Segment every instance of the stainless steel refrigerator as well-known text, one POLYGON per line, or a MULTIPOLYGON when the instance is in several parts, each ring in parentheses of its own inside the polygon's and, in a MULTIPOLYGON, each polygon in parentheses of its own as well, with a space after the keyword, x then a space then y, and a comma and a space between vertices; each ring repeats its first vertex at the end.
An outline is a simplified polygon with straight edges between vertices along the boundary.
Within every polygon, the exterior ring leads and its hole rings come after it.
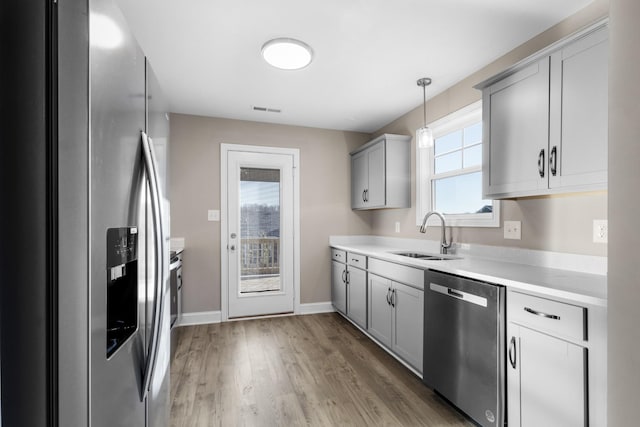
POLYGON ((166 426, 169 413, 169 226, 165 165, 169 127, 166 104, 148 62, 113 0, 85 0, 45 1, 27 0, 0 4, 0 109, 0 226, 4 231, 0 240, 0 334, 1 426, 166 426))

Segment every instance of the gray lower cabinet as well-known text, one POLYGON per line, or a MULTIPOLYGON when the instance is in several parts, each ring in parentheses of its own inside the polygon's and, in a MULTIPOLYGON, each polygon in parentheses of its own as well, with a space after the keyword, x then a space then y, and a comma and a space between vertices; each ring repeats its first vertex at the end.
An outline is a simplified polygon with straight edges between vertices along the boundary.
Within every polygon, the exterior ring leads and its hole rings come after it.
MULTIPOLYGON (((507 335, 508 345, 507 382, 508 422, 509 426, 534 426, 583 427, 589 425, 601 425, 597 416, 589 422, 589 395, 588 391, 589 377, 589 343, 587 333, 587 308, 516 292, 508 292, 507 312, 507 335)), ((593 368, 592 379, 597 378, 595 364, 593 368)), ((592 413, 596 415, 595 404, 592 413)))
POLYGON ((367 274, 365 270, 351 266, 347 266, 347 306, 346 315, 350 319, 365 330, 367 326, 367 274))
POLYGON ((587 349, 555 337, 521 326, 509 324, 509 335, 513 341, 508 369, 508 389, 510 390, 508 402, 509 426, 534 426, 583 427, 587 425, 586 418, 586 372, 587 349))
POLYGON ((368 280, 368 289, 369 293, 368 304, 368 332, 418 371, 422 373, 424 291, 374 274, 369 273, 368 280))
POLYGON ((345 315, 347 312, 347 303, 346 280, 346 264, 333 260, 331 263, 331 292, 332 304, 336 310, 345 315))
POLYGON ((362 255, 347 252, 336 249, 332 249, 331 287, 332 299, 332 304, 336 310, 348 318, 363 329, 367 328, 367 257, 362 255))

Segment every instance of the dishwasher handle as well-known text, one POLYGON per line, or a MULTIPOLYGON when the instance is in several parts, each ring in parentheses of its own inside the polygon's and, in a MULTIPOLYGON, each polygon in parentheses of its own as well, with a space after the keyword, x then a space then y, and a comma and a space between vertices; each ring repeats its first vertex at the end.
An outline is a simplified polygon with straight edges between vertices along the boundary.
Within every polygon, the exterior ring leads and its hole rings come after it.
POLYGON ((462 299, 464 299, 464 295, 461 293, 454 290, 450 288, 447 289, 447 294, 454 297, 462 299))
POLYGON ((455 299, 480 306, 486 308, 488 305, 488 301, 485 297, 468 292, 459 290, 444 286, 434 283, 430 283, 429 287, 431 291, 433 291, 455 299))

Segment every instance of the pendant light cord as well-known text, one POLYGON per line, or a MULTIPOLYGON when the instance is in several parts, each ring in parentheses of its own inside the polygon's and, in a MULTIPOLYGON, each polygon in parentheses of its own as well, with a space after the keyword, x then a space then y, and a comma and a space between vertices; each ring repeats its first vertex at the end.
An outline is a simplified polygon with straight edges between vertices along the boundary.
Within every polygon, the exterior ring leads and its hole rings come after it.
POLYGON ((423 104, 424 124, 425 129, 427 126, 426 104, 426 86, 430 85, 432 81, 431 78, 426 77, 417 80, 417 85, 422 87, 423 89, 423 104))

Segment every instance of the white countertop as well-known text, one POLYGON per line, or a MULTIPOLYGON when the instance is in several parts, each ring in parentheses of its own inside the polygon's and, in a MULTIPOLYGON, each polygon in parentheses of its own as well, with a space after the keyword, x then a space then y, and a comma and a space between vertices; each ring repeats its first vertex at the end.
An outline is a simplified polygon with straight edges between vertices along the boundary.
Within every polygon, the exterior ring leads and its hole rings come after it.
MULTIPOLYGON (((390 253, 401 251, 415 251, 417 249, 399 245, 391 239, 381 239, 377 242, 366 242, 362 239, 357 238, 350 242, 348 238, 341 238, 331 240, 330 246, 339 249, 359 253, 371 257, 405 265, 468 277, 474 279, 503 285, 512 290, 520 290, 540 295, 564 299, 571 302, 607 307, 607 290, 606 275, 588 273, 514 262, 510 262, 464 254, 458 254, 452 255, 462 258, 442 261, 430 261, 411 258, 390 253)), ((419 250, 420 252, 437 253, 437 250, 419 250)))

